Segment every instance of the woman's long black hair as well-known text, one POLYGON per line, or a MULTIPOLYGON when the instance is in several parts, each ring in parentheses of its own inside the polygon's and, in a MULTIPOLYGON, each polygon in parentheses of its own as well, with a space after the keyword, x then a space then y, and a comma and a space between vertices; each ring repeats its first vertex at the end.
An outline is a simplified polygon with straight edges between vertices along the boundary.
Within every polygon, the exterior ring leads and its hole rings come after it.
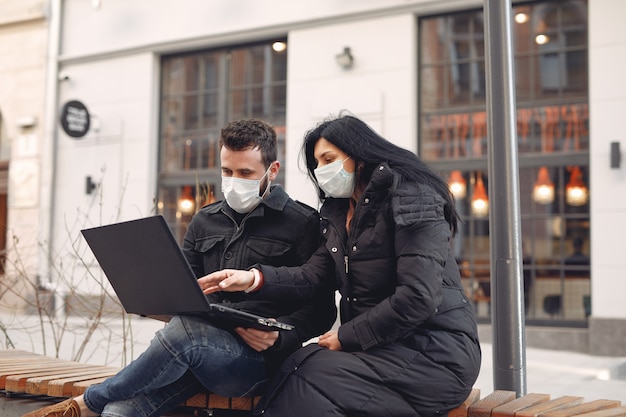
POLYGON ((308 175, 317 188, 320 200, 324 199, 325 194, 319 187, 313 171, 317 166, 314 156, 314 146, 318 139, 324 138, 339 148, 353 159, 356 164, 363 163, 364 167, 362 174, 365 178, 369 178, 375 167, 384 162, 401 175, 404 180, 413 181, 430 186, 445 199, 446 203, 444 210, 445 217, 455 235, 457 231, 458 217, 455 207, 455 202, 445 181, 412 152, 398 146, 383 138, 361 120, 348 114, 336 118, 328 119, 306 133, 300 154, 306 165, 308 175))

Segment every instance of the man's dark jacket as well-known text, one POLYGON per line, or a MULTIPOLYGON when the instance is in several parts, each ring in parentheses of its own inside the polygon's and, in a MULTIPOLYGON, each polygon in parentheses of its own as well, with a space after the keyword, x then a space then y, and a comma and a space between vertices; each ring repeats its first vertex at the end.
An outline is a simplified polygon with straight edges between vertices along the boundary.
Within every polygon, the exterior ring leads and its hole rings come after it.
MULTIPOLYGON (((274 185, 271 191, 253 211, 243 216, 232 210, 223 200, 204 207, 193 217, 184 238, 183 251, 197 278, 221 269, 248 269, 257 262, 277 266, 295 266, 303 264, 317 248, 320 241, 320 216, 314 209, 291 199, 280 185, 274 185)), ((320 288, 313 299, 305 303, 300 300, 286 299, 275 301, 253 300, 248 294, 221 292, 208 296, 210 302, 225 304, 231 307, 277 319, 283 322, 295 325, 295 330, 281 332, 276 344, 264 353, 270 370, 304 342, 328 330, 335 321, 336 315, 334 292, 332 288, 320 288)))

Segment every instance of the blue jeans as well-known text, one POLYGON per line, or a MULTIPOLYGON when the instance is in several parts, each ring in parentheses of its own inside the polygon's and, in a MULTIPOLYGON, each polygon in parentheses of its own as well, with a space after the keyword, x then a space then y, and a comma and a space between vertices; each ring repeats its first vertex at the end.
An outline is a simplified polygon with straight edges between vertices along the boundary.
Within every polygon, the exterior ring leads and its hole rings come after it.
POLYGON ((84 400, 89 409, 105 417, 140 417, 157 416, 166 411, 173 408, 203 388, 220 395, 230 397, 244 396, 254 391, 267 380, 264 357, 245 343, 234 333, 214 326, 200 318, 189 316, 176 316, 161 330, 157 332, 148 349, 116 375, 99 384, 89 387, 84 394, 84 400))

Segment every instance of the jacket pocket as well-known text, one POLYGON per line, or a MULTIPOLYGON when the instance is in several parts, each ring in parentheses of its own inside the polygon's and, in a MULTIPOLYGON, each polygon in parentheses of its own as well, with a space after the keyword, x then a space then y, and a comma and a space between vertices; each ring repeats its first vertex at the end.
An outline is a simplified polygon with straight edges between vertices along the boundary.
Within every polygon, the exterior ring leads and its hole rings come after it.
POLYGON ((458 308, 466 307, 469 303, 462 289, 454 287, 450 287, 444 286, 442 289, 442 301, 440 305, 436 308, 436 314, 442 314, 448 311, 458 308))
POLYGON ((211 237, 204 238, 196 241, 194 246, 194 250, 201 253, 205 253, 209 251, 224 240, 224 236, 209 236, 211 237))
POLYGON ((292 245, 283 241, 280 241, 266 238, 254 237, 250 237, 246 243, 247 246, 250 250, 263 257, 278 257, 283 255, 290 251, 292 247, 292 245))
POLYGON ((460 288, 444 286, 442 290, 443 300, 437 309, 436 314, 427 321, 424 326, 429 329, 442 329, 453 332, 459 332, 467 334, 472 337, 476 337, 476 326, 473 306, 468 300, 460 288))

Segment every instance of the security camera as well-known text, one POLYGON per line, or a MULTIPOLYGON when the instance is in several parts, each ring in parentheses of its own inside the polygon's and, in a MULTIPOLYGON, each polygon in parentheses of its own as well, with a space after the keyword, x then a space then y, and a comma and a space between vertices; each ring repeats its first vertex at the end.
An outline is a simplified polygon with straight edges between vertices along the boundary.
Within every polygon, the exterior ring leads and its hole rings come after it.
POLYGON ((62 72, 58 74, 58 80, 61 81, 66 81, 70 80, 70 75, 68 73, 62 72))

